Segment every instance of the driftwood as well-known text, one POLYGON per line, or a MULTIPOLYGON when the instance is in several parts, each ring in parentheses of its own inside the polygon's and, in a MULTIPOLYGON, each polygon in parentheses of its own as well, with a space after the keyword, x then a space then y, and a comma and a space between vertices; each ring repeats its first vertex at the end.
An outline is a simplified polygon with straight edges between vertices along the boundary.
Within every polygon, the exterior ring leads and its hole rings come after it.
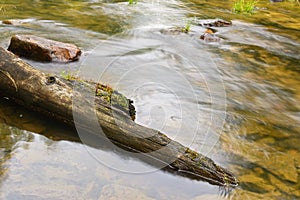
POLYGON ((238 183, 237 179, 229 172, 223 168, 217 165, 210 159, 172 140, 165 135, 156 130, 150 129, 137 124, 132 120, 134 113, 130 107, 131 103, 122 95, 105 86, 80 80, 68 80, 55 76, 43 73, 33 68, 13 54, 0 47, 0 92, 1 96, 6 97, 20 105, 63 123, 71 127, 76 126, 78 132, 93 136, 102 137, 103 141, 107 140, 120 147, 128 152, 138 152, 135 156, 153 165, 165 165, 164 169, 189 178, 197 180, 204 180, 214 185, 227 186, 236 186, 238 183), (101 126, 103 132, 90 121, 91 115, 95 115, 98 122, 101 126), (94 102, 89 101, 90 96, 94 96, 94 102), (77 88, 76 91, 72 88, 77 88), (112 98, 114 94, 116 97, 112 98))

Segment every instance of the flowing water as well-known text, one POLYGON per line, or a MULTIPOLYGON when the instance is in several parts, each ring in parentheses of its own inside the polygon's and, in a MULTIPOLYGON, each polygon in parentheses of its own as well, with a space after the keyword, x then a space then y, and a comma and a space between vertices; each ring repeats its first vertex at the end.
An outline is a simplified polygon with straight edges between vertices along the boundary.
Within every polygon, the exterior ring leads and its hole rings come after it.
POLYGON ((10 20, 12 24, 0 23, 0 46, 7 48, 12 34, 32 34, 78 45, 84 51, 80 61, 67 64, 49 64, 26 60, 35 67, 45 72, 57 74, 68 73, 99 80, 112 86, 133 100, 137 110, 136 122, 165 132, 168 136, 210 157, 216 162, 230 170, 238 177, 240 184, 237 188, 224 194, 223 189, 204 182, 194 181, 165 171, 159 170, 134 158, 123 155, 102 147, 97 147, 87 144, 82 144, 76 132, 13 104, 5 99, 0 100, 0 199, 192 199, 196 200, 201 199, 300 199, 300 77, 300 7, 296 1, 273 3, 266 0, 259 1, 255 15, 238 15, 231 12, 233 1, 175 0, 157 1, 139 1, 132 6, 123 1, 75 0, 2 0, 0 4, 0 20, 10 20), (232 20, 233 26, 215 28, 222 41, 215 43, 209 43, 199 39, 205 28, 197 25, 198 20, 216 18, 232 20), (191 22, 191 29, 189 33, 174 34, 167 29, 178 26, 182 27, 191 22))

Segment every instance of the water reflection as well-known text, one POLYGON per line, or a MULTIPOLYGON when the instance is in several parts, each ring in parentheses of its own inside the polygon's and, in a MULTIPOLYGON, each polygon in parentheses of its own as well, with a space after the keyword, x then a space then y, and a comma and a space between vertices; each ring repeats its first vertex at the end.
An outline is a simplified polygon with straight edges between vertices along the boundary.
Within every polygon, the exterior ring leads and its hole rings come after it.
MULTIPOLYGON (((137 188, 132 192, 142 195, 148 194, 161 199, 161 192, 165 192, 171 194, 174 187, 178 187, 183 183, 189 185, 190 194, 186 194, 182 192, 182 198, 188 198, 199 193, 218 193, 218 189, 212 186, 208 186, 203 183, 195 183, 187 181, 188 179, 174 176, 166 174, 161 171, 136 175, 128 174, 114 170, 114 166, 106 166, 94 158, 92 154, 100 154, 104 160, 107 159, 114 160, 116 165, 124 165, 133 166, 140 169, 142 167, 151 169, 152 167, 124 154, 118 155, 117 150, 110 149, 104 144, 99 143, 97 138, 92 138, 88 146, 80 144, 80 139, 76 134, 75 130, 69 129, 54 121, 50 121, 44 117, 17 106, 6 100, 1 99, 0 114, 2 143, 5 144, 1 161, 1 179, 4 183, 0 190, 5 191, 1 196, 6 199, 13 199, 52 198, 59 199, 72 198, 97 199, 102 186, 107 184, 111 184, 108 190, 116 188, 122 191, 119 187, 124 184, 130 179, 130 183, 125 190, 132 190, 131 187, 137 188), (147 183, 141 187, 137 186, 143 179, 147 179, 147 183), (195 189, 202 185, 206 185, 204 190, 195 189), (42 135, 37 135, 26 130, 37 132, 42 135), (18 188, 11 187, 16 184, 22 186, 18 188), (61 186, 64 186, 66 191, 62 193, 61 186), (10 127, 9 125, 17 126, 18 128, 10 127), (31 184, 24 184, 26 180, 31 184), (141 193, 142 190, 145 194, 141 193)), ((106 198, 105 194, 101 194, 106 198)))
MULTIPOLYGON (((299 40, 299 8, 288 1, 274 4, 267 1, 260 1, 258 7, 263 8, 253 16, 231 15, 231 2, 221 4, 217 1, 190 0, 186 1, 143 1, 134 6, 130 6, 124 1, 60 1, 6 0, 1 9, 1 19, 12 19, 23 18, 17 26, 0 24, 0 44, 7 47, 9 38, 15 33, 29 33, 78 44, 84 51, 83 59, 89 55, 98 56, 91 50, 102 40, 106 40, 111 35, 130 29, 120 39, 123 43, 135 39, 141 39, 139 50, 120 58, 120 62, 115 64, 116 68, 111 70, 105 78, 107 82, 120 77, 129 69, 123 63, 139 65, 157 59, 162 63, 173 66, 172 70, 179 72, 189 77, 189 81, 196 89, 196 93, 201 99, 196 101, 188 96, 181 99, 189 114, 189 119, 184 128, 188 130, 189 123, 197 121, 203 125, 207 124, 210 112, 218 113, 218 109, 211 110, 212 105, 207 87, 201 77, 171 53, 158 50, 160 45, 167 41, 180 40, 181 46, 187 54, 197 57, 198 48, 209 53, 220 70, 211 73, 204 61, 200 68, 205 75, 213 77, 221 75, 226 90, 227 110, 226 118, 219 145, 208 155, 234 172, 239 178, 242 184, 227 198, 232 199, 299 199, 300 177, 299 131, 300 117, 299 40), (234 19, 232 27, 218 28, 218 34, 225 40, 219 44, 207 44, 196 39, 206 29, 192 25, 191 35, 162 35, 160 30, 170 26, 181 26, 195 17, 202 18, 213 18, 234 19), (150 37, 162 41, 157 45, 144 39, 150 37), (200 107, 200 112, 194 110, 196 106, 200 107)), ((90 157, 85 148, 95 151, 99 150, 70 141, 77 141, 72 130, 66 131, 64 127, 58 129, 46 119, 35 118, 30 120, 16 110, 0 116, 11 116, 11 125, 37 133, 42 133, 45 137, 17 129, 2 123, 1 128, 1 195, 11 199, 49 198, 54 199, 77 198, 104 199, 111 195, 129 195, 127 190, 141 198, 170 199, 223 199, 217 188, 161 172, 139 176, 125 175, 101 166, 90 157), (21 185, 21 190, 12 186, 21 185), (102 193, 99 188, 104 188, 102 193)), ((136 100, 139 123, 160 128, 163 116, 167 116, 171 128, 176 127, 181 121, 175 108, 163 113, 158 110, 151 111, 151 102, 155 105, 170 105, 172 94, 157 87, 153 91, 148 86, 143 94, 131 96, 136 100)), ((166 68, 156 66, 152 71, 145 68, 124 81, 118 89, 130 96, 132 87, 137 83, 162 74, 166 77, 172 90, 184 93, 182 86, 166 68)), ((70 69, 75 71, 80 67, 81 62, 68 65, 47 65, 31 62, 35 66, 42 70, 58 74, 63 70, 70 69)), ((138 166, 144 164, 130 159, 125 160, 109 151, 103 151, 106 155, 138 166)), ((195 149, 201 149, 201 137, 194 145, 195 149)), ((184 143, 186 139, 183 134, 178 140, 184 143)), ((99 63, 92 63, 93 67, 97 68, 99 63)), ((109 56, 111 46, 106 47, 109 56)), ((114 46, 120 44, 116 40, 114 46)))

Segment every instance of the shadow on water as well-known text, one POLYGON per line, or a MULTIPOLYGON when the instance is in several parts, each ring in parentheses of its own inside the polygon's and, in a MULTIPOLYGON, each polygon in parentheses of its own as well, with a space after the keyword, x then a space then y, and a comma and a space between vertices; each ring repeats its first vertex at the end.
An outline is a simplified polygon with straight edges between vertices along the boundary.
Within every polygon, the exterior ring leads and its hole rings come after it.
MULTIPOLYGON (((96 57, 105 50, 107 55, 118 59, 103 78, 109 83, 125 75, 129 75, 117 89, 136 101, 139 123, 159 129, 166 118, 167 128, 174 130, 182 122, 183 128, 177 139, 184 144, 191 126, 200 121, 200 125, 204 127, 209 123, 211 113, 221 113, 219 107, 212 108, 211 96, 203 78, 184 60, 172 53, 176 46, 166 49, 160 46, 177 41, 186 54, 201 58, 198 68, 203 76, 212 77, 222 77, 226 94, 226 113, 224 126, 220 131, 212 128, 211 132, 221 132, 220 142, 209 156, 235 173, 241 182, 240 187, 224 198, 216 188, 166 173, 158 172, 141 176, 127 175, 99 166, 86 151, 97 153, 104 151, 105 159, 116 159, 116 164, 128 165, 132 167, 148 167, 123 155, 116 155, 101 146, 99 149, 81 145, 73 130, 68 130, 41 117, 35 117, 31 114, 19 116, 24 112, 21 108, 7 105, 7 101, 1 102, 1 118, 3 122, 1 129, 1 167, 2 191, 13 199, 34 193, 35 197, 52 199, 90 197, 94 199, 104 194, 120 197, 128 195, 127 191, 135 187, 148 196, 158 199, 300 199, 300 151, 299 147, 300 101, 299 57, 300 41, 299 35, 300 19, 300 7, 289 1, 273 3, 267 0, 259 1, 255 15, 237 15, 231 13, 233 1, 205 1, 201 0, 177 1, 139 1, 137 5, 129 7, 126 1, 72 1, 60 0, 54 1, 6 0, 0 10, 2 19, 23 19, 15 21, 16 25, 0 24, 0 41, 2 46, 7 46, 11 35, 19 33, 34 34, 79 45, 84 51, 83 60, 89 56, 96 57), (208 44, 197 39, 206 29, 192 24, 190 34, 176 35, 164 35, 160 30, 175 26, 184 26, 187 20, 221 18, 233 21, 233 26, 216 28, 218 36, 224 39, 219 44, 208 44), (134 41, 140 41, 136 50, 122 56, 112 51, 117 47, 134 41), (192 85, 199 100, 192 99, 176 73, 189 77, 188 81, 192 85), (91 50, 110 36, 125 31, 126 33, 101 49, 91 50), (185 118, 180 118, 174 93, 180 94, 181 105, 186 109, 185 118), (167 90, 161 85, 143 84, 160 76, 171 90, 167 90), (219 70, 210 71, 211 67, 206 61, 207 54, 212 58, 219 70), (142 89, 130 92, 137 85, 143 85, 142 89), (65 193, 64 185, 69 185, 68 189, 72 193, 65 193), (154 63, 159 60, 158 65, 146 65, 154 63), (12 186, 21 185, 21 190, 12 186), (126 186, 130 185, 130 189, 118 186, 126 186), (40 136, 33 133, 39 133, 47 137, 40 136), (131 70, 137 66, 142 66, 135 70, 131 70), (41 186, 43 182, 47 188, 41 186), (102 193, 99 188, 104 188, 102 193)), ((69 64, 68 66, 42 64, 29 61, 32 65, 44 71, 58 74, 63 70, 70 68, 76 71, 83 62, 69 64)), ((197 149, 201 148, 203 139, 200 133, 200 139, 192 145, 197 149)), ((97 70, 98 63, 90 63, 95 69, 89 71, 97 70)), ((220 101, 220 93, 216 92, 216 99, 220 101)))
MULTIPOLYGON (((113 157, 110 153, 110 157, 102 158, 106 160, 110 159, 114 160, 115 166, 124 165, 123 161, 130 160, 134 160, 134 164, 127 163, 127 168, 134 167, 139 168, 136 163, 137 162, 142 161, 149 164, 149 167, 141 163, 141 167, 149 170, 150 171, 143 174, 152 173, 158 170, 152 169, 163 165, 160 161, 137 153, 135 157, 130 154, 126 155, 126 151, 120 151, 118 147, 113 147, 100 137, 96 136, 95 134, 80 132, 80 136, 77 135, 77 131, 74 129, 66 126, 56 121, 50 120, 42 115, 35 113, 17 105, 4 98, 0 98, 0 119, 1 141, 1 160, 0 167, 1 183, 4 182, 9 173, 9 168, 10 159, 14 159, 16 152, 21 148, 29 148, 29 144, 34 142, 36 136, 35 133, 45 136, 49 142, 50 146, 55 143, 61 141, 68 141, 83 144, 80 137, 84 137, 84 144, 93 149, 89 156, 94 157, 92 151, 104 152, 113 152, 113 157)), ((196 178, 195 176, 190 177, 189 175, 167 166, 161 170, 176 176, 177 175, 181 177, 189 178, 196 181, 207 181, 201 177, 196 178)), ((232 190, 230 188, 219 187, 221 195, 227 195, 232 190)), ((36 198, 36 196, 29 196, 20 194, 16 194, 14 198, 36 198)), ((100 165, 104 164, 98 161, 96 157, 94 158, 100 165)), ((126 173, 126 171, 122 171, 122 173, 126 173)), ((9 194, 6 198, 10 198, 9 194)), ((106 166, 109 167, 115 168, 112 166, 106 166)))

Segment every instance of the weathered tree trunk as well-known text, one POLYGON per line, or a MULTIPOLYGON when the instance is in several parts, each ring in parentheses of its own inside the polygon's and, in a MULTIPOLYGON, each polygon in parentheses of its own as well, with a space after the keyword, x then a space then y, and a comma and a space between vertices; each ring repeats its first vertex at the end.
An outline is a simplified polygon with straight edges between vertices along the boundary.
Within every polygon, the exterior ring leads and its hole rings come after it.
POLYGON ((0 94, 23 106, 57 120, 67 125, 72 126, 76 125, 78 131, 98 136, 110 141, 121 148, 134 152, 138 152, 137 157, 142 157, 149 162, 166 164, 165 169, 172 170, 178 174, 194 179, 207 181, 212 184, 224 186, 236 186, 237 182, 236 178, 226 170, 216 164, 210 159, 172 140, 165 135, 156 130, 144 127, 135 123, 132 119, 133 115, 128 114, 131 103, 122 95, 105 86, 79 80, 68 80, 43 73, 33 68, 10 52, 0 48, 0 94), (95 126, 95 122, 91 118, 96 117, 97 121, 101 126, 95 126), (94 97, 92 103, 90 97, 94 97))

